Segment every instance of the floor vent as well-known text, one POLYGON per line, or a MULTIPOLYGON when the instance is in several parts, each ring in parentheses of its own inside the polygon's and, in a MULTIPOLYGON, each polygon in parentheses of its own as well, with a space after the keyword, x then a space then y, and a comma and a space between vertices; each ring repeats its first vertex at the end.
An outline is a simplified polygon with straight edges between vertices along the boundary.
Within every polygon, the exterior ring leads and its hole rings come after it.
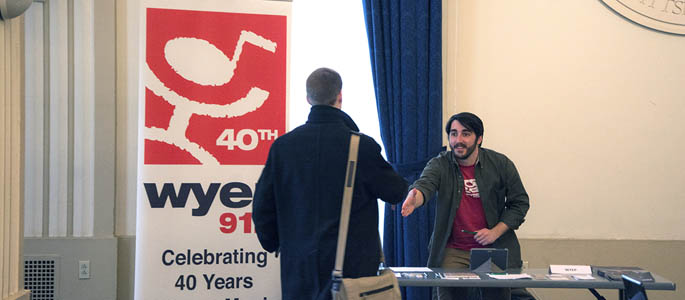
POLYGON ((24 256, 24 283, 25 285, 24 289, 31 291, 31 300, 53 300, 58 299, 58 280, 57 275, 59 274, 58 269, 59 263, 58 256, 24 256))

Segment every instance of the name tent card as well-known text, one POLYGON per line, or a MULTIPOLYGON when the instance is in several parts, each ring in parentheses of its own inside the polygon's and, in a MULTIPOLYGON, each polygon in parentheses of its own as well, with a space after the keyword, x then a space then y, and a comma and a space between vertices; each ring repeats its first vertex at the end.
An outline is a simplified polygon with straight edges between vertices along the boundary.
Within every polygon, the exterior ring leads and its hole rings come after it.
POLYGON ((549 273, 552 274, 592 274, 591 266, 587 265, 550 265, 549 268, 549 273))

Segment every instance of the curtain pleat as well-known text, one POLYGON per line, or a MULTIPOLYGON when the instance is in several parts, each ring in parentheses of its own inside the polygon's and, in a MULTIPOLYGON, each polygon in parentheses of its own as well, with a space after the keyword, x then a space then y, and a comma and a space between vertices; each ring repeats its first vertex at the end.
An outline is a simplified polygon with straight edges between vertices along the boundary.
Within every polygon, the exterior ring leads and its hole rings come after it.
MULTIPOLYGON (((379 115, 381 137, 385 148, 388 160, 403 177, 410 182, 416 180, 428 161, 442 150, 442 66, 441 25, 442 3, 438 0, 363 0, 376 98, 379 115)), ((435 217, 435 201, 429 201, 425 206, 416 210, 410 217, 402 218, 399 205, 394 210, 387 204, 385 209, 384 252, 389 266, 425 266, 428 258, 428 247, 435 217)), ((431 299, 430 288, 405 288, 405 299, 431 299)))

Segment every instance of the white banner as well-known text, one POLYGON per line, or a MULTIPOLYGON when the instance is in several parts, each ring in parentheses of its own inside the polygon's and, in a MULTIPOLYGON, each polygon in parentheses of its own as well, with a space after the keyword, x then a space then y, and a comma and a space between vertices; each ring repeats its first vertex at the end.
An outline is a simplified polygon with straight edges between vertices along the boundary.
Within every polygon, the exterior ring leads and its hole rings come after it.
POLYGON ((147 1, 142 4, 141 37, 142 50, 139 128, 137 225, 136 236, 135 299, 207 299, 218 300, 255 299, 264 300, 281 299, 279 258, 264 251, 257 240, 251 217, 251 208, 254 189, 270 147, 274 140, 286 131, 287 115, 289 37, 291 4, 287 2, 265 1, 158 1, 147 1))

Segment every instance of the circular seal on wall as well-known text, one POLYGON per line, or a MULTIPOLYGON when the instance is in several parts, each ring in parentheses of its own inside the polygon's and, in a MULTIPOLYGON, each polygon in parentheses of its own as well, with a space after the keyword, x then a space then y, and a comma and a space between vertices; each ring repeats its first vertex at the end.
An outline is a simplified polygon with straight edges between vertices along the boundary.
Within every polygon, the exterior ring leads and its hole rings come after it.
POLYGON ((601 0, 608 6, 621 15, 641 25, 660 31, 682 35, 685 35, 685 0, 601 0))

